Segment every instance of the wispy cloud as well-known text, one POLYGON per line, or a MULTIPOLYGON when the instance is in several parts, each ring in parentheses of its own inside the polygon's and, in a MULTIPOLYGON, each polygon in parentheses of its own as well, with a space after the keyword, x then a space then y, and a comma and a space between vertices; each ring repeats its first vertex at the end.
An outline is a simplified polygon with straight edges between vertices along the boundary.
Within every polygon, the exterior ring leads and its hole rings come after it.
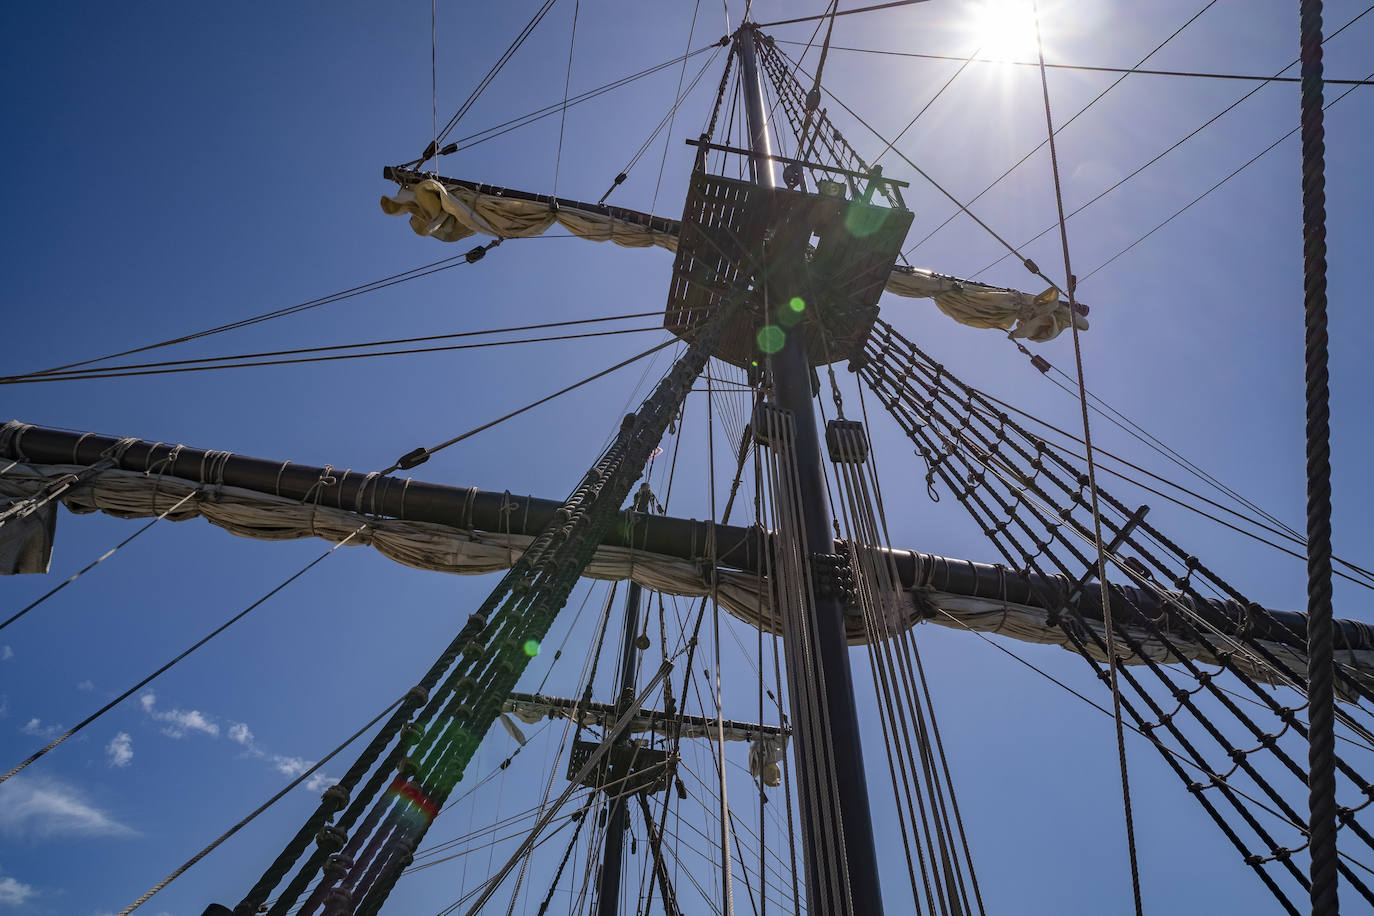
POLYGON ((134 756, 131 736, 124 732, 118 732, 106 747, 106 752, 111 766, 123 768, 129 766, 134 756))
POLYGON ((219 737, 220 726, 210 718, 198 710, 183 710, 179 708, 164 711, 156 709, 156 694, 149 692, 140 696, 140 706, 153 720, 168 723, 162 732, 170 738, 181 738, 189 732, 199 732, 212 737, 219 737))
MULTIPOLYGON (((221 731, 220 725, 211 717, 198 710, 184 710, 177 708, 165 710, 159 708, 156 694, 150 691, 139 696, 139 705, 152 720, 167 724, 161 731, 170 738, 181 738, 188 732, 195 731, 217 738, 221 731)), ((223 733, 232 742, 242 748, 242 755, 252 759, 262 760, 283 776, 296 778, 314 766, 315 761, 297 756, 274 753, 258 743, 256 736, 247 723, 230 721, 223 733)), ((307 791, 318 792, 337 783, 338 779, 320 772, 312 775, 302 784, 307 791)))
POLYGON ((133 829, 119 822, 87 800, 76 787, 51 777, 20 775, 0 785, 0 834, 11 837, 44 839, 60 836, 128 836, 136 833, 133 829))
POLYGON ((298 757, 274 755, 271 760, 274 767, 283 775, 293 778, 308 770, 313 763, 298 757))
POLYGON ((24 884, 9 876, 0 878, 0 906, 21 906, 31 897, 36 895, 36 890, 30 885, 24 884))
POLYGON ((54 723, 45 726, 38 717, 33 717, 19 730, 24 734, 50 740, 63 732, 64 728, 59 724, 54 723))
POLYGON ((78 691, 85 692, 91 692, 94 688, 93 681, 88 679, 77 683, 76 688, 78 691))
MULTIPOLYGON (((271 753, 258 744, 255 735, 246 723, 236 722, 230 724, 226 732, 229 739, 243 747, 245 755, 252 758, 264 760, 280 773, 290 779, 299 776, 314 766, 314 761, 295 756, 271 753)), ((307 791, 318 792, 337 783, 338 779, 320 772, 312 775, 302 784, 307 791)))
POLYGON ((0 647, 0 661, 7 661, 13 658, 14 654, 12 647, 7 644, 0 647))
POLYGON ((340 779, 331 777, 321 772, 313 775, 303 784, 304 790, 314 793, 321 792, 325 789, 338 783, 340 779))

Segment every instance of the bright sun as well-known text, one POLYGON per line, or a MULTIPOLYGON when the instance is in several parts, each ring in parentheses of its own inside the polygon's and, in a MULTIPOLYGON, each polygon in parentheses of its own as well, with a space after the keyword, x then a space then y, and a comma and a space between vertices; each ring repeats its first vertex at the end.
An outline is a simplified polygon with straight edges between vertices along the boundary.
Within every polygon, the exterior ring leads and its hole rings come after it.
POLYGON ((977 0, 969 6, 968 29, 975 44, 980 45, 979 57, 1002 61, 1033 60, 1036 54, 1036 25, 1034 12, 1030 0, 977 0))

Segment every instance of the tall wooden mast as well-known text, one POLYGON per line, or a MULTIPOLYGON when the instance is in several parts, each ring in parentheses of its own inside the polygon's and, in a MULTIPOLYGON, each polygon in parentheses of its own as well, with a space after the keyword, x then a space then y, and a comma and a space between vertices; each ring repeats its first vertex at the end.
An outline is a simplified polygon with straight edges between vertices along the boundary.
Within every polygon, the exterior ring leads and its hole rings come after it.
MULTIPOLYGON (((800 780, 808 907, 817 912, 831 912, 829 901, 840 901, 848 913, 882 914, 881 891, 855 701, 843 623, 843 605, 833 591, 815 587, 804 590, 815 654, 787 658, 790 684, 824 684, 819 722, 799 710, 797 689, 789 690, 800 780), (837 801, 840 824, 827 826, 815 800, 821 798, 837 801), (829 758, 830 767, 815 767, 812 762, 829 758)), ((811 579, 836 555, 812 398, 807 320, 787 329, 785 343, 771 359, 771 405, 790 419, 795 438, 791 446, 795 460, 796 487, 783 498, 796 498, 789 515, 800 530, 782 533, 805 544, 811 579)), ((752 179, 759 186, 778 189, 756 50, 757 31, 746 22, 735 35, 750 141, 752 179)), ((763 313, 770 317, 789 305, 793 292, 769 283, 762 283, 763 313)), ((765 264, 774 256, 800 264, 801 251, 765 253, 765 264)), ((769 281, 788 282, 786 272, 769 271, 769 281)), ((792 245, 805 245, 806 237, 791 235, 792 245)))

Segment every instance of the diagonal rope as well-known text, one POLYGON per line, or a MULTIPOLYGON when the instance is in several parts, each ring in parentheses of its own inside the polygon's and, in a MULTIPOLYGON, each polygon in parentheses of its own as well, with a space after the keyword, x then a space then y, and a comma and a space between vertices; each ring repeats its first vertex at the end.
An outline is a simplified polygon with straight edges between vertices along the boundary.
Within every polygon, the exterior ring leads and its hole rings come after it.
MULTIPOLYGON (((1144 64, 1213 6, 1219 0, 1210 0, 1162 41, 1154 47, 1135 64, 1137 68, 1144 64)), ((1046 145, 1047 141, 1042 141, 969 200, 970 205, 976 202, 1000 183, 1046 145)), ((1123 74, 1095 96, 1085 105, 1058 127, 1061 132, 1126 79, 1127 74, 1123 74)), ((960 211, 956 210, 940 224, 903 252, 904 256, 908 256, 960 215, 960 211)))
POLYGON ((166 510, 139 528, 132 534, 123 540, 59 584, 0 623, 0 630, 4 629, 113 555, 119 550, 157 523, 165 518, 189 500, 199 495, 200 490, 192 490, 166 510))
MULTIPOLYGON (((1113 703, 1114 719, 1135 916, 1142 916, 1143 910, 1125 741, 1117 670, 1120 662, 1116 651, 1113 618, 1107 574, 1107 564, 1103 542, 1101 516, 1084 375, 1080 335, 1077 322, 1070 322, 1075 356, 1095 545, 1097 554, 1097 567, 1113 703)), ((1068 298, 1071 312, 1076 311, 1075 294, 1076 282, 1072 271, 1047 78, 1044 59, 1037 0, 1031 0, 1036 23, 1036 37, 1048 138, 1068 298)))
POLYGON ((161 666, 58 737, 0 776, 0 785, 8 780, 92 723, 188 656, 272 597, 341 547, 350 542, 368 526, 362 525, 273 588, 268 592, 172 659, 161 666))
POLYGON ((116 916, 127 916, 145 903, 261 814, 311 777, 327 763, 379 722, 403 701, 399 698, 340 744, 305 770, 265 802, 231 827, 220 836, 119 912, 116 916))

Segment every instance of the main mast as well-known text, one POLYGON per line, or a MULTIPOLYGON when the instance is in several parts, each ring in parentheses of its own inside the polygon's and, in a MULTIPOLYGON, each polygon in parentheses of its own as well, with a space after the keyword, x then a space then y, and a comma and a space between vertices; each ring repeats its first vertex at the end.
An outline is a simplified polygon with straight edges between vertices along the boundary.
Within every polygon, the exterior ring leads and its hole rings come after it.
MULTIPOLYGON (((810 627, 815 635, 815 655, 787 658, 790 683, 824 684, 821 721, 813 723, 799 708, 798 690, 789 690, 801 787, 802 824, 805 849, 807 901, 813 912, 824 912, 827 900, 841 900, 851 913, 882 914, 881 891, 857 717, 840 598, 814 586, 804 590, 810 627), (827 828, 816 798, 837 800, 840 824, 827 828), (812 765, 830 755, 831 768, 812 765)), ((784 346, 771 358, 771 406, 790 418, 795 438, 792 444, 797 482, 782 498, 796 500, 787 515, 797 520, 799 530, 786 533, 802 539, 813 582, 818 569, 833 566, 836 555, 814 411, 806 320, 786 330, 784 346)), ((746 22, 735 35, 750 140, 752 181, 764 188, 778 188, 755 45, 757 34, 752 24, 746 22)), ((772 317, 792 299, 789 291, 761 283, 764 314, 772 317)))

